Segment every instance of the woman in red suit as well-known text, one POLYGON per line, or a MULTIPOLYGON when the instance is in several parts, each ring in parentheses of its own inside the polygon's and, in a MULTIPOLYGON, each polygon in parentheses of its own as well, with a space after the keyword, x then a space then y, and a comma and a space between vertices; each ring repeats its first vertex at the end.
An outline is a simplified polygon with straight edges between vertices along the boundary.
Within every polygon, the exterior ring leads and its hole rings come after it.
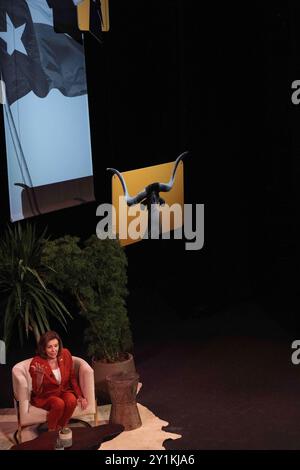
POLYGON ((77 403, 84 409, 87 407, 87 401, 84 397, 76 379, 73 366, 72 356, 68 349, 63 348, 61 339, 57 333, 53 331, 47 331, 40 339, 38 346, 37 355, 32 359, 29 370, 32 378, 32 389, 31 402, 34 406, 48 410, 47 418, 49 431, 61 429, 65 427, 73 413, 77 403))

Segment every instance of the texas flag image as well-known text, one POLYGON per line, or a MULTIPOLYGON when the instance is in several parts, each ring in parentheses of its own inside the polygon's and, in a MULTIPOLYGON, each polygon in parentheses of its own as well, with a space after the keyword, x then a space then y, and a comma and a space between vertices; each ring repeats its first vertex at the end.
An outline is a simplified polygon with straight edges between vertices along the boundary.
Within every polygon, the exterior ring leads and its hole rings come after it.
POLYGON ((93 200, 92 162, 84 46, 82 41, 75 40, 70 34, 56 32, 53 25, 53 10, 46 0, 0 0, 0 65, 1 79, 5 85, 7 103, 3 106, 4 111, 11 219, 16 220, 93 200))
POLYGON ((50 21, 51 10, 44 1, 6 0, 1 0, 0 33, 0 66, 6 88, 8 102, 12 103, 32 90, 38 96, 42 98, 46 96, 52 88, 57 88, 66 96, 75 96, 87 94, 83 44, 79 43, 66 34, 60 34, 55 32, 52 25, 33 21, 29 6, 40 5, 39 9, 50 21), (44 10, 42 6, 44 2, 44 10))

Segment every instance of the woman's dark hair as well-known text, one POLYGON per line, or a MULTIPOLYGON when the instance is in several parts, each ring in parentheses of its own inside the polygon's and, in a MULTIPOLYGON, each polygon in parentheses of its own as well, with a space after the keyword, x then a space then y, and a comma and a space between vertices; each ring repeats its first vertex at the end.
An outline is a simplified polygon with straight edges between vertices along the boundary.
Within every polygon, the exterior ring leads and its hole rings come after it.
POLYGON ((62 341, 59 335, 54 331, 47 331, 46 333, 41 336, 37 347, 37 354, 44 359, 46 359, 47 358, 46 349, 48 342, 54 339, 57 339, 59 344, 59 349, 58 354, 59 356, 63 348, 63 346, 62 341))

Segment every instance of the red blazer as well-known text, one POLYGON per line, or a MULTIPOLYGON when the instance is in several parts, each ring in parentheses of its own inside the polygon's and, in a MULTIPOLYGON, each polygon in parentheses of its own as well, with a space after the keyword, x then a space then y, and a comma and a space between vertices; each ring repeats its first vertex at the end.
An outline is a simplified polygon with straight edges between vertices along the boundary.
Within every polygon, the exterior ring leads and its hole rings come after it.
POLYGON ((62 392, 70 391, 74 393, 77 398, 82 397, 82 393, 75 376, 73 364, 72 356, 69 350, 64 348, 61 352, 57 359, 61 374, 61 384, 58 383, 47 360, 42 358, 39 356, 35 356, 30 363, 29 371, 32 378, 32 388, 31 403, 36 406, 41 407, 47 398, 54 396, 60 396, 62 392), (36 374, 33 367, 38 363, 44 366, 45 372, 40 390, 37 387, 36 374))

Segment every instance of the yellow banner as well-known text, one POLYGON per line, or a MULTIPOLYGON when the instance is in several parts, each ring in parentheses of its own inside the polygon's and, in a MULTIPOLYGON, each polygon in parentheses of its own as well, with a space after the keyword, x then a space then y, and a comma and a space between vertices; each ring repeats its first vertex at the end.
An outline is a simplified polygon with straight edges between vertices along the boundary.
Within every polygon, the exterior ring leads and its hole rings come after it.
MULTIPOLYGON (((77 6, 78 27, 82 31, 89 31, 90 27, 90 0, 85 0, 77 6)), ((103 19, 102 31, 106 32, 109 31, 110 24, 109 21, 109 0, 100 0, 101 4, 102 19, 103 19)))

